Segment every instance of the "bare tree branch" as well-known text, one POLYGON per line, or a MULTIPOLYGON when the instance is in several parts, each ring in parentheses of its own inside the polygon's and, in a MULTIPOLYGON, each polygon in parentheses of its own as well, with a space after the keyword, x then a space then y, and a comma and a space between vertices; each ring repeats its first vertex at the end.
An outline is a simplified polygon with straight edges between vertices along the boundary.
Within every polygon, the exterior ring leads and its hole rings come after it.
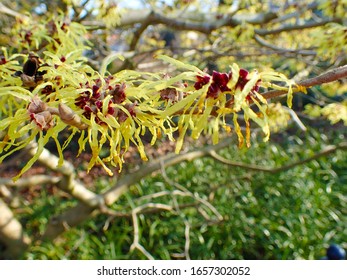
POLYGON ((20 18, 23 20, 28 20, 29 18, 25 15, 11 9, 5 6, 4 4, 0 3, 0 13, 3 13, 8 15, 11 16, 15 17, 20 18))
MULTIPOLYGON (((345 65, 334 69, 332 69, 318 76, 312 78, 297 82, 299 86, 307 87, 311 87, 313 86, 336 81, 340 79, 347 78, 347 65, 345 65)), ((289 92, 286 90, 273 90, 267 92, 263 94, 264 99, 269 99, 285 95, 289 92)), ((294 87, 293 92, 298 92, 302 91, 299 89, 295 89, 294 87)))
MULTIPOLYGON (((39 162, 51 170, 56 171, 62 174, 63 178, 59 182, 57 186, 61 188, 64 191, 70 194, 77 199, 82 202, 92 207, 104 205, 104 200, 103 202, 102 196, 98 195, 91 191, 86 188, 82 183, 75 179, 75 173, 74 166, 70 162, 64 161, 62 165, 59 165, 59 158, 52 154, 47 149, 43 149, 43 151, 39 157, 37 162, 39 162)), ((33 143, 31 147, 28 150, 29 154, 33 156, 37 150, 37 144, 33 143)))
POLYGON ((5 246, 5 251, 1 252, 1 257, 8 259, 19 259, 31 241, 29 237, 24 233, 22 226, 18 220, 14 217, 13 213, 10 209, 1 198, 0 201, 0 240, 5 246))
POLYGON ((332 22, 340 23, 342 19, 338 18, 333 18, 329 19, 323 19, 319 21, 311 21, 307 22, 304 24, 298 24, 284 25, 279 28, 273 29, 267 30, 269 29, 255 29, 255 33, 262 36, 269 35, 277 34, 283 32, 298 30, 308 29, 316 27, 323 26, 328 23, 334 23, 332 22))
POLYGON ((61 179, 60 177, 44 175, 34 175, 36 176, 31 176, 26 178, 22 178, 18 179, 15 183, 12 179, 6 178, 0 178, 0 185, 2 184, 7 186, 9 187, 13 187, 22 188, 31 186, 35 185, 52 184, 57 184, 61 179))
POLYGON ((287 49, 276 46, 268 42, 262 38, 258 35, 255 35, 254 38, 259 44, 263 46, 274 50, 278 52, 279 53, 295 53, 298 55, 316 55, 316 52, 311 50, 290 49, 287 49))
MULTIPOLYGON (((293 17, 298 16, 298 12, 287 14, 279 18, 272 10, 264 13, 252 14, 235 14, 238 10, 238 1, 233 1, 237 5, 232 5, 229 11, 221 15, 217 13, 204 13, 200 12, 188 13, 188 12, 178 16, 174 14, 170 15, 165 15, 150 9, 136 10, 127 10, 122 17, 118 27, 132 26, 136 24, 143 24, 148 22, 152 25, 159 24, 163 24, 176 29, 177 30, 189 30, 201 32, 209 35, 212 31, 226 26, 233 27, 246 23, 254 25, 263 24, 270 22, 277 22, 285 21, 293 17)), ((275 29, 269 30, 265 28, 255 29, 255 33, 262 36, 266 35, 277 34, 282 32, 307 29, 322 26, 328 23, 335 22, 341 23, 342 19, 340 18, 323 18, 318 21, 309 21, 303 24, 288 24, 275 29)), ((90 27, 92 29, 102 29, 106 27, 103 23, 96 21, 84 21, 83 23, 90 27)), ((314 2, 301 10, 311 10, 317 7, 317 3, 314 2)))
POLYGON ((224 164, 230 165, 231 166, 238 167, 254 171, 267 172, 273 174, 289 170, 290 169, 297 166, 302 165, 311 161, 330 154, 335 152, 338 150, 347 150, 347 142, 343 142, 338 145, 334 146, 329 146, 312 156, 305 159, 294 162, 283 166, 277 167, 272 168, 249 164, 246 164, 238 162, 231 161, 227 159, 226 159, 219 155, 213 150, 210 151, 209 155, 216 160, 224 164))
MULTIPOLYGON (((179 30, 189 30, 201 32, 207 34, 211 33, 211 31, 225 26, 233 27, 244 23, 255 24, 253 25, 266 23, 277 17, 276 13, 271 12, 255 14, 237 14, 220 18, 219 14, 203 13, 195 13, 187 15, 182 20, 182 17, 178 18, 174 16, 169 16, 147 9, 141 10, 129 10, 122 16, 121 21, 118 27, 123 27, 136 24, 142 24, 149 21, 152 24, 163 24, 179 30)), ((82 23, 84 24, 92 29, 99 29, 107 27, 103 23, 86 21, 82 23)))
POLYGON ((334 69, 332 69, 318 76, 302 81, 298 82, 298 85, 306 87, 310 87, 327 83, 333 82, 340 79, 347 78, 347 65, 345 65, 334 69))
MULTIPOLYGON (((295 3, 296 7, 296 8, 295 12, 292 12, 284 15, 273 20, 272 23, 277 23, 284 22, 290 19, 295 18, 296 18, 309 10, 313 10, 318 8, 319 4, 319 2, 315 0, 314 0, 309 4, 308 5, 304 2, 292 2, 295 3)), ((288 5, 287 8, 289 7, 288 5)))

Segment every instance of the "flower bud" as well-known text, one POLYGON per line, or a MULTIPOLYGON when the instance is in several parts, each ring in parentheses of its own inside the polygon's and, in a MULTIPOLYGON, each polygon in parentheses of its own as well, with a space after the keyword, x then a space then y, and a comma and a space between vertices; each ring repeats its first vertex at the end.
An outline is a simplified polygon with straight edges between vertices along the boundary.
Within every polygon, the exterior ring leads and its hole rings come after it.
POLYGON ((43 111, 43 112, 36 113, 32 113, 31 112, 30 117, 36 124, 41 130, 47 130, 53 126, 54 124, 54 122, 51 113, 47 111, 43 111))
POLYGON ((30 53, 28 59, 23 66, 23 72, 24 74, 32 77, 36 74, 40 64, 38 56, 32 53, 30 53))
POLYGON ((87 124, 83 123, 81 118, 69 107, 63 103, 60 103, 58 108, 60 117, 63 122, 72 126, 74 126, 82 130, 87 128, 88 126, 87 124))
POLYGON ((46 103, 42 101, 39 97, 35 95, 32 99, 30 103, 27 108, 29 113, 39 113, 47 110, 48 107, 46 103))

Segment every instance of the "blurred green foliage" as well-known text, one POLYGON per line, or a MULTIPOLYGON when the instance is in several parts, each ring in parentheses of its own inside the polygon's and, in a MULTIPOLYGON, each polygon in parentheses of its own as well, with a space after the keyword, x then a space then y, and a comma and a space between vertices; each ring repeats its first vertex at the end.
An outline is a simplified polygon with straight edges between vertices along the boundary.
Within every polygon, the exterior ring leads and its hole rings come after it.
MULTIPOLYGON (((212 203, 223 217, 222 222, 206 221, 193 198, 165 196, 150 199, 151 202, 182 205, 191 206, 172 212, 163 211, 139 215, 140 233, 140 242, 155 259, 175 259, 183 256, 186 241, 185 224, 190 224, 189 241, 189 254, 191 259, 318 259, 325 255, 325 250, 332 241, 346 247, 347 233, 347 211, 346 207, 347 179, 346 151, 338 151, 333 154, 277 174, 258 172, 224 165, 206 157, 167 168, 166 173, 171 180, 212 203)), ((133 227, 131 215, 110 219, 105 215, 100 215, 80 226, 60 236, 56 243, 49 242, 33 246, 25 255, 25 259, 146 259, 142 253, 136 250, 129 252, 133 239, 133 227)), ((255 164, 267 167, 281 166, 313 155, 328 145, 340 143, 345 137, 338 129, 326 135, 318 130, 312 129, 299 137, 289 132, 274 135, 270 143, 257 142, 249 149, 238 150, 233 147, 222 150, 220 154, 226 158, 250 164, 255 164)), ((113 206, 113 210, 129 214, 134 207, 146 203, 144 196, 163 191, 174 191, 176 187, 169 183, 158 173, 143 180, 133 187, 113 206)), ((50 196, 42 189, 42 194, 35 203, 31 204, 27 213, 22 215, 22 219, 31 218, 26 227, 33 232, 42 230, 48 216, 54 211, 59 211, 72 204, 56 196, 50 196)), ((99 191, 109 187, 105 177, 98 182, 99 191)), ((213 217, 205 207, 205 215, 213 217)))

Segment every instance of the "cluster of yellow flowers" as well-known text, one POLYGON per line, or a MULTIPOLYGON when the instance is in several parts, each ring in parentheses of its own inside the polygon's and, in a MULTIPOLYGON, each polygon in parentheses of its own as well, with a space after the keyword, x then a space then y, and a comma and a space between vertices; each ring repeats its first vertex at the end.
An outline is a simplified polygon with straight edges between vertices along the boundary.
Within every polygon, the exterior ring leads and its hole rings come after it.
POLYGON ((142 160, 148 160, 141 137, 148 132, 152 135, 151 145, 155 143, 160 136, 165 135, 172 141, 177 141, 176 152, 180 151, 187 131, 191 131, 191 136, 196 139, 204 132, 212 134, 213 143, 218 143, 221 128, 229 133, 233 131, 238 135, 239 145, 250 145, 250 121, 257 123, 263 131, 267 140, 270 133, 268 117, 266 108, 267 102, 259 92, 261 88, 291 89, 293 83, 281 74, 274 72, 249 72, 233 64, 228 73, 213 72, 212 76, 195 67, 162 55, 156 57, 174 65, 180 73, 172 77, 165 73, 148 73, 126 70, 113 74, 96 71, 86 63, 83 52, 87 46, 80 39, 86 31, 82 26, 76 23, 66 23, 60 20, 43 23, 29 33, 24 30, 19 31, 23 34, 22 54, 16 54, 3 47, 0 62, 0 93, 2 106, 0 106, 0 129, 3 133, 0 139, 0 162, 15 151, 22 149, 35 140, 38 144, 38 152, 25 166, 18 177, 29 168, 37 159, 50 138, 55 141, 62 163, 64 150, 75 135, 79 134, 79 153, 85 150, 87 144, 91 148, 92 156, 88 168, 92 168, 96 164, 101 164, 111 176, 112 172, 108 165, 115 166, 121 170, 124 154, 132 144, 136 145, 142 160), (65 143, 59 143, 58 134, 67 130, 71 133, 65 143), (242 115, 246 130, 242 132, 238 116, 242 115), (106 146, 109 154, 102 158, 100 152, 106 146), (36 50, 41 46, 37 54, 31 53, 32 48, 36 50), (174 132, 178 132, 178 138, 174 139, 174 132), (253 110, 251 104, 258 109, 253 110), (232 121, 228 124, 229 116, 232 121), (273 83, 280 82, 280 86, 273 83))

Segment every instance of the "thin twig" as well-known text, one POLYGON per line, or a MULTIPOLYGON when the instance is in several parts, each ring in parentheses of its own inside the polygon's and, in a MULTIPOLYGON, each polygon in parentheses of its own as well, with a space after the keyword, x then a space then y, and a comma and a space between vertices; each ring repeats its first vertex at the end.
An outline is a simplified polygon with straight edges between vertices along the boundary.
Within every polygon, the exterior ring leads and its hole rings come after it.
POLYGON ((334 146, 329 146, 312 156, 302 160, 296 161, 292 163, 283 166, 271 168, 255 165, 236 162, 226 159, 215 152, 215 151, 211 150, 209 154, 212 158, 224 164, 236 167, 244 168, 245 169, 254 171, 267 172, 273 174, 286 171, 294 167, 304 164, 335 152, 338 150, 347 150, 347 142, 343 142, 338 145, 334 146))
POLYGON ((260 36, 256 34, 254 37, 254 38, 259 44, 263 46, 274 50, 280 53, 294 53, 300 55, 311 55, 315 56, 317 53, 314 51, 310 50, 306 49, 308 50, 302 49, 304 50, 296 49, 287 49, 276 46, 268 42, 264 39, 260 37, 260 36))
MULTIPOLYGON (((109 216, 103 228, 103 230, 107 230, 109 226, 111 221, 115 218, 124 218, 128 219, 133 217, 131 212, 127 212, 115 211, 111 209, 109 210, 105 211, 101 211, 99 212, 103 214, 110 215, 109 216)), ((155 214, 159 214, 164 210, 153 208, 147 208, 137 214, 147 214, 151 215, 155 214)), ((195 207, 193 208, 197 208, 200 204, 201 203, 195 202, 191 203, 179 204, 179 210, 190 208, 195 207)), ((179 212, 176 207, 175 205, 175 208, 176 212, 179 212)))
POLYGON ((154 260, 154 258, 140 243, 140 233, 139 229, 138 216, 139 212, 140 212, 147 208, 153 208, 160 209, 168 211, 172 211, 173 210, 171 206, 165 204, 157 203, 148 203, 143 205, 142 205, 135 208, 132 212, 132 216, 134 232, 134 237, 133 242, 130 248, 130 251, 137 249, 145 255, 148 259, 153 260, 154 260))
POLYGON ((296 24, 284 25, 278 28, 269 30, 267 29, 257 29, 256 28, 255 33, 262 36, 269 35, 278 34, 278 33, 291 31, 298 30, 308 29, 325 25, 325 24, 333 22, 341 22, 341 19, 337 18, 329 18, 327 19, 323 19, 319 21, 315 21, 307 22, 303 24, 296 24))
MULTIPOLYGON (((170 179, 167 175, 164 164, 161 164, 161 173, 165 181, 170 185, 172 185, 184 192, 189 196, 207 207, 210 211, 212 211, 219 221, 223 220, 223 217, 213 205, 206 200, 201 198, 200 198, 198 194, 194 194, 184 187, 178 183, 170 179)), ((210 220, 210 218, 206 219, 209 220, 210 220)))
POLYGON ((190 260, 190 256, 189 252, 190 246, 190 225, 188 221, 185 221, 185 248, 184 253, 187 260, 190 260))
POLYGON ((307 131, 307 129, 300 119, 299 118, 293 109, 289 108, 285 106, 283 106, 281 107, 291 115, 292 119, 297 125, 301 130, 306 131, 307 131))

